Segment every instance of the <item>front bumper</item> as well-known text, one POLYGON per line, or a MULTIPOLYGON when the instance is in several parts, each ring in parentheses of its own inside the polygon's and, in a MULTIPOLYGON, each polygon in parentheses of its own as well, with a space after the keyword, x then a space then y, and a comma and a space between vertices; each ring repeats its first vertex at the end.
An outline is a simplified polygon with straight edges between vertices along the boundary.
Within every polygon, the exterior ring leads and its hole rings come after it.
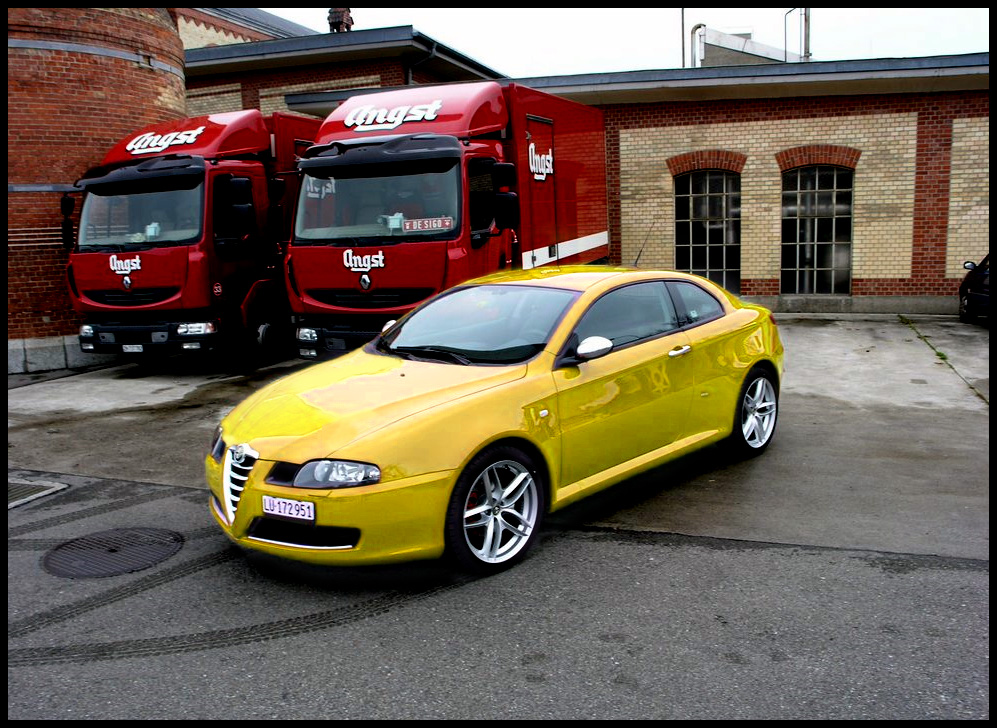
POLYGON ((162 322, 158 323, 136 324, 95 323, 88 325, 93 335, 80 334, 78 338, 81 350, 86 353, 124 354, 173 353, 188 351, 205 351, 217 348, 220 344, 219 323, 213 322, 216 330, 212 333, 181 335, 177 333, 178 324, 174 322, 162 322))
POLYGON ((319 317, 313 316, 308 317, 300 316, 295 318, 295 333, 298 353, 301 358, 322 360, 341 354, 348 350, 361 346, 379 335, 387 322, 399 318, 402 314, 389 315, 385 314, 319 317), (306 337, 302 332, 308 332, 306 337))
POLYGON ((455 470, 410 477, 369 486, 328 490, 305 489, 267 484, 264 479, 274 463, 263 460, 256 461, 241 493, 231 523, 223 503, 227 497, 223 482, 223 466, 209 455, 205 462, 207 480, 211 491, 209 507, 217 523, 231 540, 239 546, 281 557, 323 565, 373 565, 439 557, 443 554, 445 517, 450 495, 457 475, 455 470), (314 503, 315 523, 277 518, 263 513, 263 495, 314 503))

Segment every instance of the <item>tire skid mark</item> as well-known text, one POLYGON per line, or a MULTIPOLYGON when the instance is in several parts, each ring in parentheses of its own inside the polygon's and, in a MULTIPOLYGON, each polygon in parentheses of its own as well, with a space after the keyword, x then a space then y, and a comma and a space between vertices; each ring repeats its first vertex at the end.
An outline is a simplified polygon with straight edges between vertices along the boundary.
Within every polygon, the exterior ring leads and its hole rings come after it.
POLYGON ((295 636, 347 625, 385 614, 395 609, 418 603, 459 588, 475 580, 469 576, 457 581, 411 593, 390 592, 357 604, 277 621, 234 628, 158 638, 47 647, 37 647, 8 650, 8 666, 43 665, 71 662, 75 663, 177 654, 229 647, 295 636))
POLYGON ((238 552, 231 550, 212 554, 185 562, 139 579, 131 583, 76 602, 64 605, 8 624, 8 639, 23 636, 60 622, 67 620, 179 579, 237 558, 238 552))
POLYGON ((172 489, 167 492, 155 492, 123 498, 103 505, 82 509, 69 513, 14 527, 8 528, 8 538, 14 537, 56 526, 131 507, 163 499, 177 497, 177 492, 172 489))

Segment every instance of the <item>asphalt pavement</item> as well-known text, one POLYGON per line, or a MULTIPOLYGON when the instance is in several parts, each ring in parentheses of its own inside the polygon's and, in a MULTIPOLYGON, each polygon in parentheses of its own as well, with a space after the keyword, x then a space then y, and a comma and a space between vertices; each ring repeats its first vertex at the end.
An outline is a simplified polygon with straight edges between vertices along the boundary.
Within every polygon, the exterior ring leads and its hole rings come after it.
POLYGON ((306 364, 289 360, 252 372, 227 371, 190 359, 152 367, 127 364, 95 371, 8 376, 8 719, 312 718, 393 719, 987 719, 989 709, 989 329, 942 316, 782 316, 777 317, 787 352, 776 439, 764 456, 745 462, 729 462, 713 447, 616 486, 549 518, 537 549, 521 565, 488 580, 468 579, 435 562, 369 569, 314 569, 250 557, 230 546, 209 517, 201 463, 213 429, 227 410, 259 387, 306 364))

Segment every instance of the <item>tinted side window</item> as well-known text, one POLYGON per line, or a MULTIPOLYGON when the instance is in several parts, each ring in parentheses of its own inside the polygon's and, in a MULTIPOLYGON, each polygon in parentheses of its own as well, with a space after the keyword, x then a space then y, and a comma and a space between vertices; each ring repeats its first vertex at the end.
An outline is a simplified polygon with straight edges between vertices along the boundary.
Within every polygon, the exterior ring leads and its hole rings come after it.
POLYGON ((692 283, 672 281, 668 284, 670 290, 679 302, 684 311, 684 319, 683 324, 694 324, 720 317, 724 312, 722 305, 710 294, 698 286, 692 283))
POLYGON ((596 301, 582 318, 576 329, 579 343, 589 336, 602 336, 611 340, 616 347, 649 338, 678 328, 678 319, 676 311, 665 290, 663 282, 655 281, 627 286, 608 293, 596 301))

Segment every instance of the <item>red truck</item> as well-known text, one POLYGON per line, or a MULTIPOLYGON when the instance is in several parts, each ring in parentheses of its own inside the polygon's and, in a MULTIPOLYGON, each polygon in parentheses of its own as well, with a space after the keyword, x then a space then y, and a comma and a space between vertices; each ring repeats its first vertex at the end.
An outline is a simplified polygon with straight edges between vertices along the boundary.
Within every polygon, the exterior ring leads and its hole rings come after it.
POLYGON ((508 268, 531 268, 544 265, 594 262, 608 256, 604 129, 601 111, 512 83, 483 82, 445 86, 423 86, 354 96, 343 103, 322 124, 314 144, 298 163, 303 175, 292 237, 284 265, 300 356, 320 359, 381 331, 385 323, 400 316, 434 294, 473 277, 508 268))
MULTIPOLYGON (((64 244, 72 249, 66 275, 74 308, 86 316, 78 338, 84 352, 139 354, 235 347, 240 351, 256 351, 283 330, 290 344, 290 315, 283 278, 284 243, 288 237, 300 178, 295 166, 297 156, 313 143, 321 121, 282 113, 264 117, 258 110, 251 110, 179 120, 147 127, 117 143, 99 166, 89 170, 76 184, 85 192, 76 242, 72 240, 72 225, 63 225, 64 244)), ((72 198, 63 197, 63 213, 68 220, 75 206, 72 198)))

